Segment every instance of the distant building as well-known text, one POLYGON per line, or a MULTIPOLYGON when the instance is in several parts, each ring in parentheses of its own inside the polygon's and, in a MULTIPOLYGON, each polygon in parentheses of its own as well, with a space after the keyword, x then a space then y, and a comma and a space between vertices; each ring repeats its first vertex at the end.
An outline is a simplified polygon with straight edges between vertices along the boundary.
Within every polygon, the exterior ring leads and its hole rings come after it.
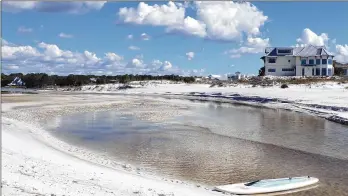
POLYGON ((335 63, 335 68, 339 68, 343 70, 343 74, 344 76, 348 76, 348 63, 344 63, 336 62, 335 60, 334 65, 335 63))
POLYGON ((195 79, 196 82, 199 82, 203 80, 203 78, 198 76, 196 76, 195 79))
POLYGON ((265 56, 260 58, 264 61, 265 71, 265 75, 282 76, 332 76, 334 72, 333 67, 333 59, 334 55, 327 50, 324 46, 317 46, 310 45, 303 47, 285 47, 265 48, 265 56))
POLYGON ((220 80, 221 76, 219 75, 209 75, 207 78, 211 80, 220 80))
POLYGON ((90 78, 90 81, 95 83, 97 80, 96 78, 90 78))
POLYGON ((227 75, 227 79, 230 81, 239 80, 247 77, 246 76, 246 75, 241 74, 241 72, 235 72, 235 74, 231 74, 227 75))
POLYGON ((25 82, 23 82, 21 78, 17 77, 15 77, 15 78, 12 82, 7 85, 13 87, 25 86, 25 82))

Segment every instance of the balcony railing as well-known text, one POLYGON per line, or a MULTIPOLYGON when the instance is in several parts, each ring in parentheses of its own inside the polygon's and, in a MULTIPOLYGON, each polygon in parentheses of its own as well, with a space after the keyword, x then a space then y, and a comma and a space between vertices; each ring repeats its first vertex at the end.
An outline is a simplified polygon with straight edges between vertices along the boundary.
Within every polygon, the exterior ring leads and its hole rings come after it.
POLYGON ((301 64, 301 66, 316 66, 316 64, 311 64, 305 63, 307 64, 301 64))

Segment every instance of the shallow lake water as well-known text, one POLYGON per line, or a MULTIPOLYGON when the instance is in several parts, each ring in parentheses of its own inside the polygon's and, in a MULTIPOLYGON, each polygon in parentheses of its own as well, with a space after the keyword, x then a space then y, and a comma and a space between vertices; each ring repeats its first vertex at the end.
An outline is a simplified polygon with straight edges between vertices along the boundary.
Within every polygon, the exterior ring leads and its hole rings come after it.
MULTIPOLYGON (((167 100, 162 103, 174 101, 185 106, 181 109, 191 111, 180 116, 175 116, 164 121, 151 121, 139 120, 136 116, 116 111, 95 112, 78 114, 51 119, 47 124, 55 124, 54 128, 49 129, 54 135, 63 140, 107 153, 110 157, 130 163, 142 168, 149 172, 155 173, 176 179, 185 180, 208 185, 217 185, 235 183, 260 179, 308 175, 318 177, 321 183, 318 188, 301 193, 294 193, 294 195, 347 195, 348 191, 348 127, 316 117, 289 111, 258 108, 228 104, 202 103, 178 100, 167 100)), ((137 108, 129 108, 128 112, 137 110, 137 108)))

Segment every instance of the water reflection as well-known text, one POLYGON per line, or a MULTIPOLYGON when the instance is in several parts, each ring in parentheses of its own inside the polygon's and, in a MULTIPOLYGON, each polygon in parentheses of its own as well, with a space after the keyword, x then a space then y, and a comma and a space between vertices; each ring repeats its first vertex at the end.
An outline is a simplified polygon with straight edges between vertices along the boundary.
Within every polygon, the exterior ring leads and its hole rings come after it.
POLYGON ((253 108, 244 106, 224 107, 214 107, 210 105, 207 107, 196 107, 194 113, 189 117, 179 117, 177 121, 199 125, 203 123, 217 134, 271 144, 318 154, 344 159, 348 159, 348 145, 346 145, 348 138, 348 130, 347 126, 342 125, 325 120, 320 118, 299 113, 280 110, 253 108))
MULTIPOLYGON (((344 126, 311 116, 288 111, 264 109, 241 106, 204 103, 206 104, 187 104, 191 113, 184 116, 178 116, 165 122, 157 123, 137 120, 133 115, 124 115, 114 111, 87 113, 62 118, 60 127, 53 130, 55 135, 67 141, 107 152, 112 157, 132 163, 149 171, 163 175, 213 185, 242 182, 257 179, 309 175, 318 177, 322 183, 320 187, 309 192, 315 195, 341 195, 348 192, 348 161, 347 157, 348 147, 348 128, 344 126)), ((295 193, 299 195, 304 193, 295 193)))

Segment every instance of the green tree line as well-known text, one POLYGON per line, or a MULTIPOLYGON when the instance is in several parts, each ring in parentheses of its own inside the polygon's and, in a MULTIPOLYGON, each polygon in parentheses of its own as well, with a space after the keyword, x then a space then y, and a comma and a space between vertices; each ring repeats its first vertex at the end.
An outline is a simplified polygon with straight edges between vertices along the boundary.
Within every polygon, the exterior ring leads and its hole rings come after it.
POLYGON ((96 84, 102 84, 113 83, 117 82, 125 84, 132 81, 158 80, 167 80, 179 82, 191 83, 195 81, 195 77, 187 77, 175 75, 165 75, 161 76, 145 75, 135 75, 129 74, 123 75, 109 76, 101 75, 103 76, 89 75, 75 75, 71 74, 67 76, 49 75, 45 73, 31 73, 27 74, 17 73, 12 73, 8 75, 1 73, 1 86, 3 87, 7 85, 13 81, 15 77, 20 77, 25 84, 25 87, 30 88, 43 88, 49 86, 78 86, 95 83, 96 84), (94 77, 95 81, 91 80, 94 77))

